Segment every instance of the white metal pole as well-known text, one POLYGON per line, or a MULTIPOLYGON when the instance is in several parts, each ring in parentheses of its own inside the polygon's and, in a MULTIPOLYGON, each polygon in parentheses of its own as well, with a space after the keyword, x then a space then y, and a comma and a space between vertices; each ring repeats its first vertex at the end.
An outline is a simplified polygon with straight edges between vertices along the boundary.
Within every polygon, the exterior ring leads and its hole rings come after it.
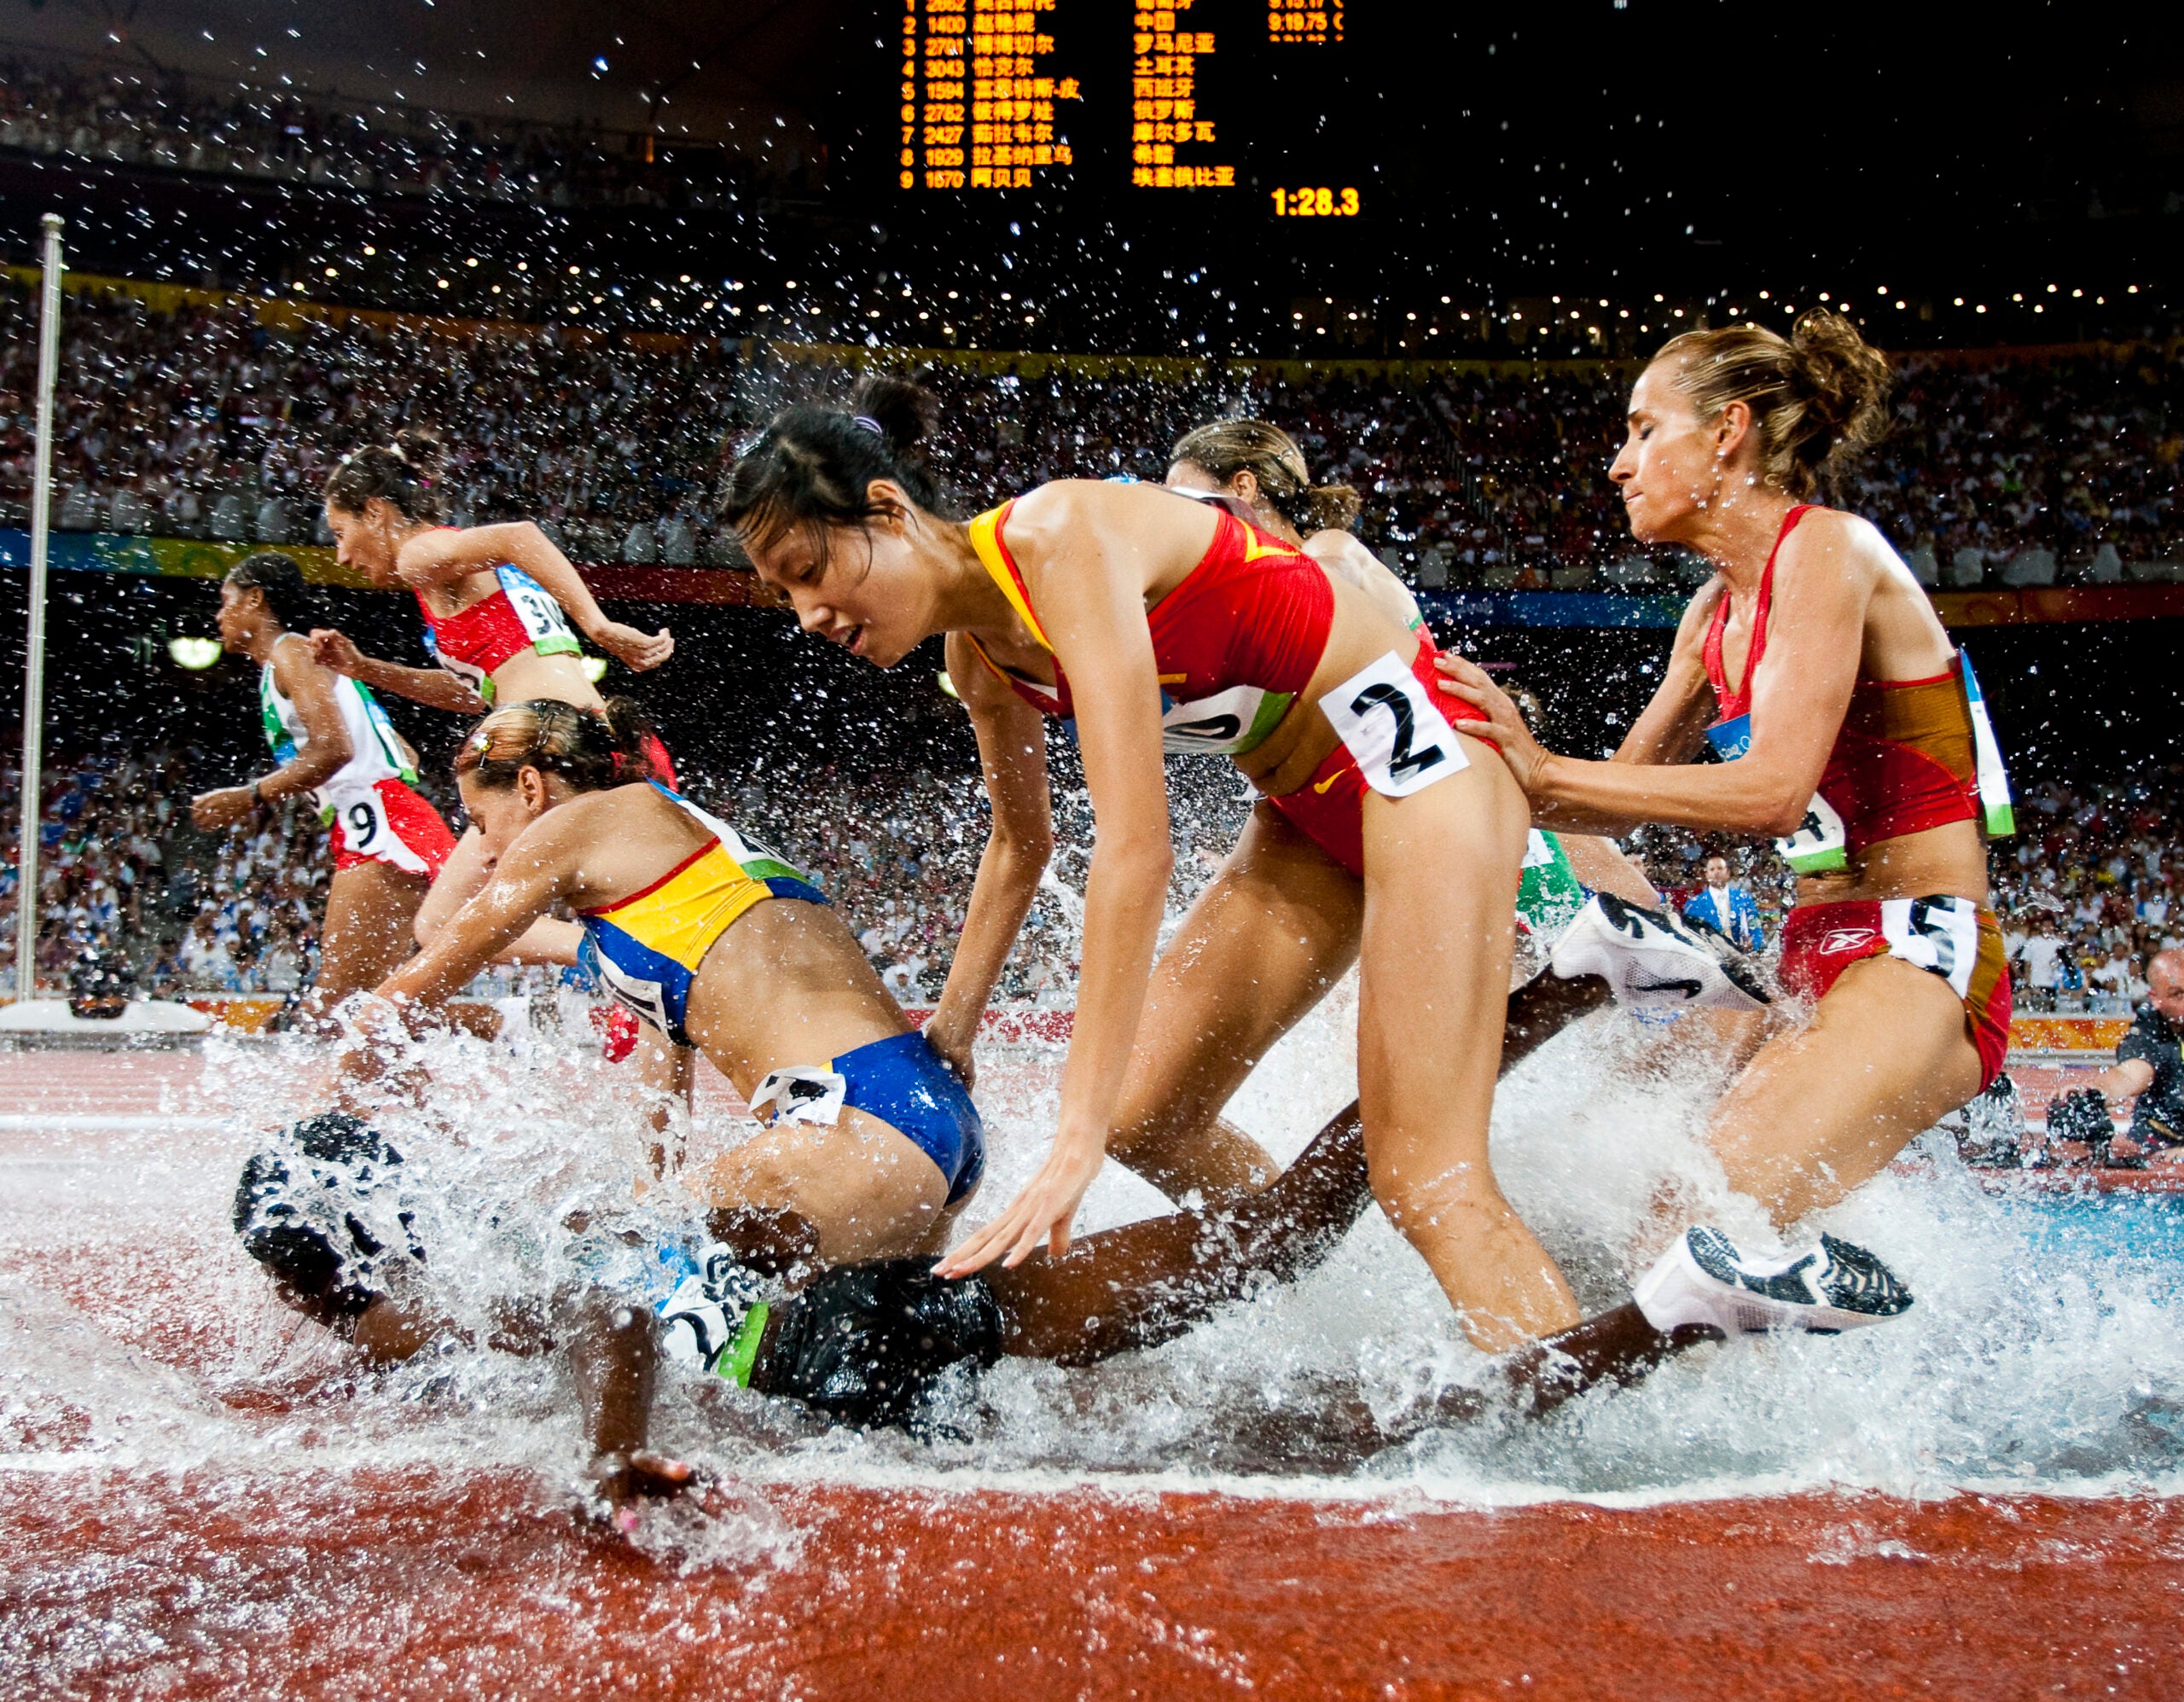
POLYGON ((61 217, 49 212, 44 217, 43 284, 31 532, 19 867, 16 996, 25 1002, 35 997, 39 915, 38 860, 40 818, 43 700, 54 402, 57 375, 61 304, 61 217))

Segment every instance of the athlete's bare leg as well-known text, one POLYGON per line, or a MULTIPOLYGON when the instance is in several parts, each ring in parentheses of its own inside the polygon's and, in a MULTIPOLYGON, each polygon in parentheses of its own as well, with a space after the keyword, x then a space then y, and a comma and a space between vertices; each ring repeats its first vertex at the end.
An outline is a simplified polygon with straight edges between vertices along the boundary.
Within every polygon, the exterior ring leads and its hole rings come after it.
POLYGON ((793 1264, 807 1258, 825 1264, 908 1254, 927 1247, 947 1212, 947 1184, 932 1158, 899 1131, 863 1112, 845 1108, 834 1126, 781 1122, 683 1173, 685 1187, 729 1233, 715 1237, 770 1265, 793 1264), (769 1225, 778 1225, 781 1235, 795 1237, 776 1249, 759 1246, 769 1225))
POLYGON ((1267 1185, 1280 1168, 1257 1142, 1221 1118, 1221 1111, 1269 1048, 1330 990, 1355 960, 1363 903, 1362 885, 1263 803, 1254 810, 1234 850, 1189 911, 1155 968, 1108 1151, 1174 1200, 1195 1191, 1208 1205, 1238 1199, 1267 1185))
POLYGON ((1816 1008, 1809 1024, 1769 1040, 1720 1102, 1707 1134, 1733 1188, 1760 1202, 1779 1229, 1787 1229, 1811 1211, 1838 1201, 1884 1169, 1909 1140, 1978 1092, 1981 1066, 1958 995, 1938 975, 1881 956, 1850 964, 1816 1008))
POLYGON ((1519 861, 1530 818, 1527 804, 1497 753, 1466 736, 1466 769, 1400 800, 1369 793, 1363 805, 1366 902, 1361 960, 1359 1073, 1366 1141, 1376 1195, 1392 1222, 1427 1261, 1475 1346, 1495 1351, 1577 1323, 1577 1302, 1554 1263, 1502 1196, 1488 1161, 1488 1127, 1502 1047, 1519 861))
POLYGON ((334 1007, 350 994, 377 987, 415 951, 411 925, 427 892, 427 879, 372 859, 335 872, 330 884, 322 927, 320 962, 316 982, 304 1002, 304 1021, 314 1028, 322 1025, 334 1007))
POLYGON ((1594 835, 1560 834, 1557 837, 1577 880, 1591 891, 1604 892, 1647 908, 1659 908, 1662 897, 1635 863, 1611 839, 1594 835))

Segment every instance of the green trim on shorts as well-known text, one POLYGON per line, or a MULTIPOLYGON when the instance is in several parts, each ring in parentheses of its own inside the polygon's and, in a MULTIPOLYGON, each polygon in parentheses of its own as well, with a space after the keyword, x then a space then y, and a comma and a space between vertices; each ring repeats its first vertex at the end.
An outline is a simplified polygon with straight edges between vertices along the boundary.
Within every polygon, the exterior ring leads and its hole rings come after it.
POLYGON ((753 1366, 770 1315, 770 1305, 761 1301, 752 1307, 727 1351, 722 1355, 716 1366, 717 1374, 741 1388, 748 1388, 753 1366))

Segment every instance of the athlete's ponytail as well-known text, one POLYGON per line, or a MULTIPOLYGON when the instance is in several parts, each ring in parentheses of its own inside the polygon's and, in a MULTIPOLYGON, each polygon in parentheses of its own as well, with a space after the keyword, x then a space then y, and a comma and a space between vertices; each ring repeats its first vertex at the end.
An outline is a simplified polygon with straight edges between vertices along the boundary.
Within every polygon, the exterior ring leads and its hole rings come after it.
POLYGON ((457 751, 452 767, 458 778, 468 775, 489 790, 507 790, 526 767, 561 776, 575 790, 588 793, 657 777, 651 752, 658 746, 647 716, 631 699, 616 696, 597 712, 551 699, 521 701, 496 710, 482 721, 457 751))
POLYGON ((229 570, 225 579, 241 590, 258 590, 272 617, 288 632, 308 633, 313 626, 324 624, 322 605, 315 590, 307 584, 295 560, 278 551, 260 551, 246 557, 229 570))
POLYGON ((881 512, 868 495, 874 481, 891 480, 920 508, 938 513, 941 499, 923 447, 937 417, 938 404, 929 391, 906 378, 875 373, 857 384, 846 410, 802 404, 778 413, 763 434, 741 454, 726 480, 718 513, 747 547, 769 542, 792 528, 863 528, 881 512))
POLYGON ((346 514, 362 514, 373 498, 386 499, 410 521, 429 524, 440 521, 447 511, 442 476, 444 460, 444 447, 434 434, 425 429, 406 428, 397 434, 392 444, 367 445, 345 456, 326 479, 323 497, 328 504, 346 514))
POLYGON ((1315 485, 1301 448, 1288 433, 1261 420, 1238 418, 1213 422, 1194 429, 1176 442, 1170 454, 1170 462, 1189 462, 1225 486, 1241 472, 1252 472, 1266 501, 1304 537, 1321 530, 1347 530, 1361 509, 1359 494, 1347 485, 1315 485))
POLYGON ((1670 340, 1653 358, 1673 365, 1676 383, 1703 420, 1711 421, 1732 402, 1744 401, 1751 410, 1765 482, 1795 499, 1810 497, 1853 456, 1884 436, 1889 422, 1890 370, 1885 356, 1867 345, 1848 317, 1829 310, 1815 308, 1799 317, 1788 340, 1762 326, 1745 324, 1691 332, 1670 340))

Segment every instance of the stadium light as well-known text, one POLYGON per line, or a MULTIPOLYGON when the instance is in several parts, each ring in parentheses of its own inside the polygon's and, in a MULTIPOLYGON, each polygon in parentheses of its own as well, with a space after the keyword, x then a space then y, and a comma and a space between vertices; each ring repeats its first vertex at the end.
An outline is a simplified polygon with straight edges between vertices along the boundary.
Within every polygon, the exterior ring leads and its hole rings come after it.
POLYGON ((210 668, 218 661, 223 653, 222 643, 216 638, 185 636, 171 638, 166 648, 171 659, 177 665, 188 671, 202 671, 210 668))
POLYGON ((582 666, 589 682, 595 686, 605 677, 608 665, 607 660, 602 657, 585 655, 582 658, 582 666))

